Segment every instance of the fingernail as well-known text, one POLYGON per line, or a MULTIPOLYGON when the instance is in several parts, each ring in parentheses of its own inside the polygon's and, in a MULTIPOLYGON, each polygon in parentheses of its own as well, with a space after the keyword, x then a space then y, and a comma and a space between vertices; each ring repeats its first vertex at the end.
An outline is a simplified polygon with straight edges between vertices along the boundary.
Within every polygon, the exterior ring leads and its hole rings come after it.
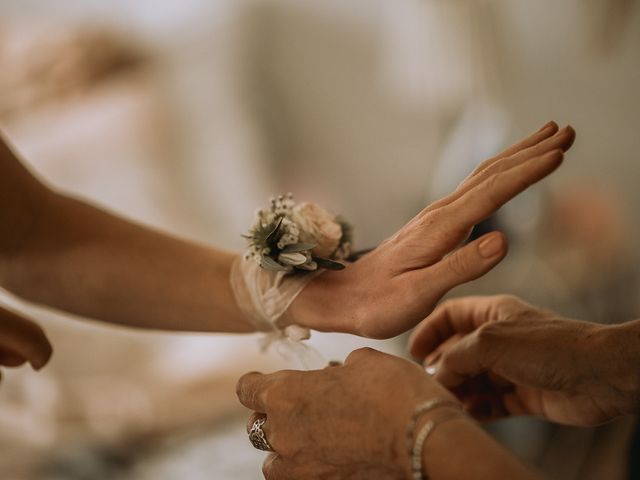
POLYGON ((434 375, 436 374, 437 370, 436 366, 434 365, 429 365, 425 367, 425 369, 426 373, 433 376, 434 375))
POLYGON ((482 257, 487 258, 491 258, 496 256, 502 251, 503 247, 503 240, 502 236, 498 234, 494 234, 485 239, 481 241, 478 247, 480 253, 482 257))
POLYGON ((538 130, 538 132, 540 132, 548 128, 554 124, 554 122, 553 121, 549 121, 538 130))

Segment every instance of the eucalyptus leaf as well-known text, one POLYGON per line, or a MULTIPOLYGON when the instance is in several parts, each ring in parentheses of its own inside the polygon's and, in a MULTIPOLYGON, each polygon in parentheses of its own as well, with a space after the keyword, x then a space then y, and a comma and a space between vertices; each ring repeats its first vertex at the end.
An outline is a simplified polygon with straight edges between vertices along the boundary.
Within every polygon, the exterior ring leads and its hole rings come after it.
POLYGON ((276 238, 280 227, 284 218, 284 217, 280 216, 278 219, 276 224, 271 231, 267 236, 265 240, 265 242, 267 246, 271 246, 278 242, 276 238))
POLYGON ((288 245, 281 250, 282 253, 295 253, 304 251, 309 250, 311 250, 317 246, 317 244, 303 243, 298 243, 294 244, 288 245))
POLYGON ((287 271, 288 269, 271 258, 271 257, 265 256, 261 258, 260 266, 266 270, 273 271, 287 271))
POLYGON ((328 259, 317 257, 313 257, 313 260, 317 263, 319 267, 331 270, 343 270, 345 267, 345 265, 339 262, 328 259))

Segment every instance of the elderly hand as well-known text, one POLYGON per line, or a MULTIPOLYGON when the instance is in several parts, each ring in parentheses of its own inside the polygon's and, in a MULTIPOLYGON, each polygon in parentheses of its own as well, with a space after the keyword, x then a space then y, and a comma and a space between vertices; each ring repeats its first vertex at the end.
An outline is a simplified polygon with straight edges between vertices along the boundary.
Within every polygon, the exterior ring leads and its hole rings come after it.
POLYGON ((242 404, 256 412, 249 420, 248 430, 258 418, 267 417, 263 427, 266 437, 277 455, 272 455, 265 463, 263 469, 266 479, 315 479, 328 478, 377 479, 408 478, 410 463, 407 444, 407 430, 414 408, 425 399, 440 397, 454 399, 452 395, 434 381, 417 364, 366 348, 350 353, 343 366, 329 367, 323 370, 305 372, 284 371, 269 375, 250 373, 240 378, 237 388, 238 396, 242 404))
POLYGON ((39 370, 47 363, 52 353, 52 348, 43 331, 37 324, 16 314, 0 308, 0 365, 10 367, 17 367, 29 362, 34 369, 39 370))
POLYGON ((454 391, 476 418, 489 420, 509 415, 536 415, 559 423, 584 426, 597 424, 640 409, 640 342, 639 321, 615 326, 602 326, 590 323, 565 319, 551 312, 538 309, 510 296, 460 298, 443 302, 413 333, 410 341, 412 354, 435 369, 435 378, 454 391))
POLYGON ((482 164, 450 195, 428 206, 398 232, 370 253, 340 272, 326 272, 309 284, 295 300, 287 313, 287 317, 298 324, 317 330, 345 332, 373 338, 388 338, 399 334, 413 327, 428 315, 443 295, 456 286, 482 276, 502 260, 507 250, 506 240, 501 233, 492 232, 460 248, 474 225, 496 212, 502 205, 527 188, 553 172, 562 162, 563 154, 573 143, 575 132, 570 126, 559 130, 555 123, 551 122, 529 137, 482 164))
POLYGON ((368 480, 413 479, 409 449, 419 431, 430 421, 444 420, 427 436, 421 452, 422 472, 430 478, 447 478, 485 480, 500 478, 530 480, 536 477, 457 408, 455 398, 417 365, 406 360, 365 348, 351 353, 343 366, 332 366, 323 370, 306 372, 284 371, 269 375, 250 373, 239 379, 237 390, 240 401, 255 412, 248 422, 246 431, 250 432, 255 422, 262 421, 262 431, 274 452, 264 461, 263 472, 266 480, 316 480, 333 479, 368 480), (434 398, 454 402, 424 413, 413 426, 412 418, 417 406, 434 398), (471 467, 468 462, 470 455, 475 459, 471 467))

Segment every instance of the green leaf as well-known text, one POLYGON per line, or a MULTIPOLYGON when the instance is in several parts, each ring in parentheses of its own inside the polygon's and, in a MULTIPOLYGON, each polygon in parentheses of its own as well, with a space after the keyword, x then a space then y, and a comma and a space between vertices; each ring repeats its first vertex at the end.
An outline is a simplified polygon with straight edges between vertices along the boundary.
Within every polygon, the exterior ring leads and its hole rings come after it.
POLYGON ((288 245, 281 250, 282 253, 294 253, 301 252, 307 250, 311 250, 317 246, 317 244, 303 243, 298 243, 294 244, 288 245))
POLYGON ((342 270, 346 267, 344 264, 328 259, 317 257, 313 257, 313 260, 317 263, 319 267, 331 270, 342 270))
POLYGON ((273 271, 288 271, 288 269, 271 258, 271 257, 265 256, 261 258, 260 266, 266 270, 273 271))
POLYGON ((277 235, 280 227, 284 218, 283 216, 280 216, 277 221, 276 224, 271 231, 267 236, 265 240, 265 244, 270 247, 273 247, 276 243, 277 245, 277 235))

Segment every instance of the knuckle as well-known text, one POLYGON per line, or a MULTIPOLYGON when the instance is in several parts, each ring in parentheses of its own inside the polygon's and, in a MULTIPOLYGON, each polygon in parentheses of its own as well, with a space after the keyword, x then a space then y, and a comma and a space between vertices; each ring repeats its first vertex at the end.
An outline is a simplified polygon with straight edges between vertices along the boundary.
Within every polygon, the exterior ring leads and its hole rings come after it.
POLYGON ((483 181, 480 186, 480 190, 483 197, 484 196, 494 209, 501 205, 500 199, 496 193, 498 188, 502 182, 504 178, 504 173, 500 172, 490 176, 483 181))
POLYGON ((503 321, 510 320, 532 309, 533 308, 516 296, 509 294, 504 294, 494 297, 495 318, 503 321))
POLYGON ((464 254, 459 251, 449 256, 448 267, 451 271, 456 277, 462 277, 468 274, 470 268, 469 261, 464 254))
POLYGON ((244 393, 246 388, 246 384, 247 376, 248 374, 244 374, 244 375, 240 377, 236 384, 236 396, 240 398, 241 397, 242 397, 244 393))
POLYGON ((369 347, 362 347, 351 352, 348 356, 346 360, 348 362, 355 362, 364 358, 371 355, 375 350, 369 347))
POLYGON ((477 346, 480 351, 490 351, 501 336, 502 327, 500 322, 491 322, 483 325, 476 330, 475 335, 477 346))
POLYGON ((502 294, 494 296, 496 303, 506 306, 514 306, 523 304, 521 300, 517 296, 510 294, 502 294))

